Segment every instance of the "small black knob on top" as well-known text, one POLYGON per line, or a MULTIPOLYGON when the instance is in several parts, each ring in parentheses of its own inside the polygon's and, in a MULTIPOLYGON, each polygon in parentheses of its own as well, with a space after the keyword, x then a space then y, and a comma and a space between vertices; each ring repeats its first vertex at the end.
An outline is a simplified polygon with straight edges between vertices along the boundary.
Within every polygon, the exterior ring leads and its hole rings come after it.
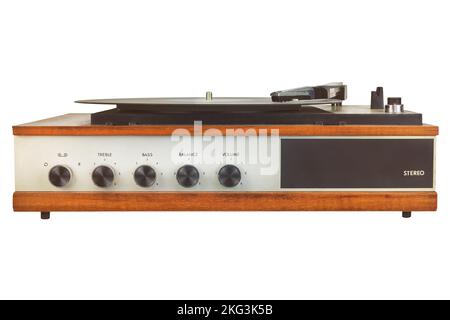
POLYGON ((387 102, 388 105, 400 105, 402 104, 401 100, 402 101, 401 97, 388 97, 387 102))
POLYGON ((60 165, 55 165, 57 166, 52 167, 49 172, 49 180, 52 185, 56 187, 63 187, 67 185, 70 182, 71 178, 71 173, 70 169, 64 166, 60 165))
POLYGON ((195 186, 199 181, 199 173, 197 169, 194 166, 190 165, 185 165, 178 169, 176 176, 178 183, 182 186, 188 188, 195 186))
POLYGON ((110 167, 103 165, 102 165, 95 168, 92 174, 92 179, 94 183, 96 186, 104 188, 109 187, 113 184, 114 180, 114 172, 110 167))
POLYGON ((384 98, 383 87, 377 87, 376 90, 371 92, 371 109, 384 109, 384 98))
POLYGON ((402 99, 399 97, 388 97, 387 101, 387 105, 385 107, 385 112, 390 113, 400 113, 404 112, 404 107, 402 103, 402 99))
POLYGON ((220 170, 218 174, 218 176, 220 184, 226 187, 234 187, 238 185, 240 183, 241 179, 241 175, 240 171, 236 166, 232 165, 224 165, 220 170))
POLYGON ((134 179, 136 184, 142 187, 149 187, 153 185, 155 183, 156 179, 156 173, 154 169, 150 166, 146 165, 142 165, 137 168, 134 173, 134 179))

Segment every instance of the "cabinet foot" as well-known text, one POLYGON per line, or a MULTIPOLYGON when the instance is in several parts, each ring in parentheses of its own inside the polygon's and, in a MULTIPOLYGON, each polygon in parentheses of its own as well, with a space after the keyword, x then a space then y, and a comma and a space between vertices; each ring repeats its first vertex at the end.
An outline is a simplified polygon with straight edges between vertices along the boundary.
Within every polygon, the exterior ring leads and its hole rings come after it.
POLYGON ((405 218, 411 218, 411 212, 409 211, 403 211, 402 213, 402 217, 405 218))
POLYGON ((46 220, 50 219, 50 212, 41 212, 41 218, 42 220, 46 220))

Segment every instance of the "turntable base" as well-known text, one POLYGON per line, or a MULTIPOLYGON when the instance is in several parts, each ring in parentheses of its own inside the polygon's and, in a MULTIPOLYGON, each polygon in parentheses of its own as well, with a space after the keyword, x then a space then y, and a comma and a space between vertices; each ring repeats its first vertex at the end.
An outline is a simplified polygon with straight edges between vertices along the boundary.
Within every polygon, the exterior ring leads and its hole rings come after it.
MULTIPOLYGON (((403 217, 409 217, 411 211, 435 211, 437 207, 437 193, 432 189, 428 191, 405 190, 373 191, 292 191, 234 192, 226 190, 222 192, 142 192, 88 191, 68 192, 54 187, 55 191, 19 190, 14 193, 13 204, 15 212, 42 212, 42 219, 50 218, 50 212, 79 211, 248 211, 384 211, 403 212, 403 217)), ((178 126, 160 126, 152 125, 130 126, 107 126, 90 124, 90 114, 68 114, 61 116, 13 127, 13 132, 17 139, 25 139, 29 137, 67 137, 80 138, 103 137, 114 140, 120 137, 132 140, 136 137, 169 136, 178 126)), ((258 126, 234 126, 243 129, 279 129, 280 136, 291 137, 346 137, 350 138, 365 137, 428 137, 432 140, 438 133, 438 127, 430 125, 386 125, 382 126, 360 125, 327 126, 319 125, 260 125, 258 126)), ((202 133, 213 127, 224 133, 231 126, 202 126, 202 133)), ((195 132, 193 126, 180 126, 191 133, 195 132)), ((55 156, 54 164, 58 161, 55 156)))
POLYGON ((435 160, 437 126, 422 124, 422 114, 405 110, 400 97, 388 98, 385 106, 382 87, 371 91, 371 106, 346 106, 341 104, 346 97, 347 87, 341 82, 314 87, 306 87, 274 92, 267 98, 213 98, 209 91, 205 98, 154 98, 87 100, 78 102, 98 104, 115 104, 117 108, 91 114, 70 114, 12 127, 15 143, 15 192, 13 196, 13 207, 16 212, 41 212, 41 219, 49 219, 50 212, 75 211, 370 211, 399 211, 408 219, 413 211, 437 211, 435 160))

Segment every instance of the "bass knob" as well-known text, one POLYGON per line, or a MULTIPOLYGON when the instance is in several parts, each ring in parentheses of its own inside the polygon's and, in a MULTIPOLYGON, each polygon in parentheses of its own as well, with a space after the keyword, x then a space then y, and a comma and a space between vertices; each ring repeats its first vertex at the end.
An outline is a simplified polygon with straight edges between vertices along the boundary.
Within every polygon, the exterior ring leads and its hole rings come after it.
POLYGON ((155 183, 156 179, 156 173, 154 169, 150 166, 146 165, 142 165, 137 168, 134 173, 134 179, 136 184, 141 187, 150 187, 155 183))

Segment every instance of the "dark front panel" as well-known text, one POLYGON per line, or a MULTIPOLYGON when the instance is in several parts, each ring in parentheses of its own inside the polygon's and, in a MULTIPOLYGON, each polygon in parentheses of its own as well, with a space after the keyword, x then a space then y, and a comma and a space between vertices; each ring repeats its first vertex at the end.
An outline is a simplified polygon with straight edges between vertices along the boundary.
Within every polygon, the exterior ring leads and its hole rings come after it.
POLYGON ((303 106, 295 111, 259 112, 168 112, 122 111, 118 109, 114 109, 91 114, 91 124, 96 125, 127 125, 131 124, 142 125, 163 125, 167 124, 184 125, 191 125, 196 121, 201 121, 206 125, 243 125, 304 124, 338 125, 349 124, 394 125, 422 125, 422 114, 410 112, 400 113, 339 113, 328 112, 315 107, 303 106))
POLYGON ((433 177, 434 139, 281 139, 281 188, 433 188, 433 177))

